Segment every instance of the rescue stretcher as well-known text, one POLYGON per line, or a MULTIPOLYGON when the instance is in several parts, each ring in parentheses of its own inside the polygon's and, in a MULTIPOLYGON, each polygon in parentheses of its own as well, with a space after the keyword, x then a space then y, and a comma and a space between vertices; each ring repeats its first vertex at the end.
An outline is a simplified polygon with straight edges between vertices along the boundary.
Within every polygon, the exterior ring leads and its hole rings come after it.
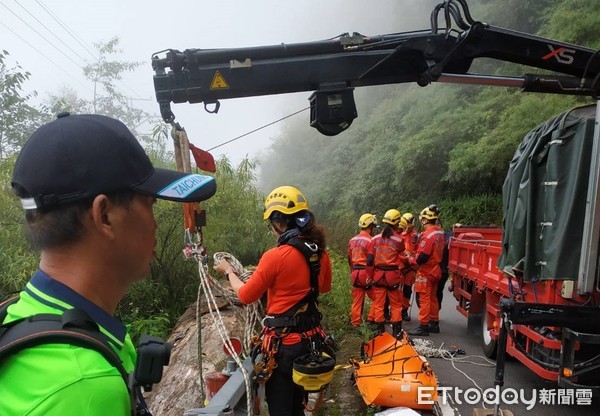
POLYGON ((377 405, 385 407, 406 407, 423 410, 433 410, 433 406, 438 400, 437 390, 438 382, 427 360, 417 353, 406 334, 399 340, 387 333, 382 333, 361 346, 361 360, 350 359, 350 361, 354 368, 354 376, 357 387, 363 399, 367 405, 377 405), (419 389, 424 387, 428 389, 423 389, 419 396, 419 389))

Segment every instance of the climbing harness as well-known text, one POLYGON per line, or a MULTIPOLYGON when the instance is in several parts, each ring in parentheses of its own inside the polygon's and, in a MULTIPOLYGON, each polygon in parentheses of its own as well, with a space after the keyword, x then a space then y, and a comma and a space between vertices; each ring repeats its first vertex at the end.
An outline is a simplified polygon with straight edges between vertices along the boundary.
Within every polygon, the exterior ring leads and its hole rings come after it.
POLYGON ((268 381, 277 365, 275 357, 281 345, 286 345, 286 339, 297 338, 297 341, 308 340, 310 347, 310 352, 295 359, 293 363, 293 382, 305 389, 304 406, 307 411, 314 412, 322 402, 323 391, 330 383, 333 375, 335 364, 335 346, 332 338, 326 334, 320 325, 322 316, 317 307, 318 287, 321 253, 317 244, 298 236, 292 236, 281 241, 279 245, 286 244, 292 246, 302 253, 309 266, 310 276, 310 290, 301 300, 285 312, 276 316, 266 316, 262 322, 264 326, 260 334, 253 339, 253 345, 252 360, 255 372, 254 383, 255 393, 261 385, 268 381), (313 407, 309 407, 308 393, 320 393, 317 400, 313 407))
MULTIPOLYGON (((208 273, 208 263, 201 230, 204 220, 198 203, 184 207, 185 245, 184 254, 186 258, 197 260, 200 279, 197 300, 198 356, 200 372, 202 372, 201 353, 201 320, 200 307, 201 293, 205 296, 210 314, 226 350, 243 374, 246 386, 247 408, 249 412, 253 398, 258 398, 258 388, 267 382, 277 365, 275 356, 287 337, 297 337, 310 340, 311 353, 295 364, 299 384, 305 386, 305 392, 315 391, 315 376, 321 381, 319 391, 329 384, 335 363, 335 354, 331 338, 327 336, 320 326, 321 315, 317 308, 318 286, 321 253, 316 243, 290 234, 284 244, 291 245, 302 253, 308 263, 310 271, 310 290, 303 299, 283 314, 276 316, 267 316, 261 321, 264 312, 259 301, 245 307, 243 315, 239 312, 238 301, 232 290, 223 286, 208 273), (249 351, 254 368, 254 376, 251 384, 249 375, 232 345, 214 296, 215 292, 224 297, 244 322, 243 351, 249 351), (260 323, 264 326, 258 335, 253 336, 254 329, 260 323), (321 371, 321 363, 327 363, 326 367, 327 371, 321 371), (304 376, 303 370, 309 371, 308 377, 304 376)), ((173 121, 171 134, 174 141, 176 162, 179 171, 190 172, 189 159, 190 145, 184 130, 173 121)), ((229 263, 237 276, 244 282, 252 275, 229 253, 220 252, 213 255, 216 265, 224 259, 229 263)), ((260 403, 255 399, 254 410, 258 415, 260 408, 260 403)), ((201 376, 201 389, 204 396, 203 380, 201 376)))
MULTIPOLYGON (((242 373, 246 384, 247 409, 251 409, 252 394, 249 374, 243 365, 241 358, 236 351, 226 328, 215 297, 215 292, 226 299, 238 316, 242 318, 239 308, 239 303, 233 291, 221 285, 219 281, 211 276, 208 271, 208 256, 203 242, 202 227, 206 224, 204 211, 200 209, 199 203, 184 204, 184 257, 197 261, 200 281, 196 301, 196 322, 198 333, 198 357, 200 377, 201 402, 205 401, 204 380, 202 374, 202 336, 201 313, 200 309, 202 294, 206 299, 208 311, 227 352, 235 362, 242 373)), ((216 170, 214 160, 210 154, 195 147, 189 141, 184 128, 174 122, 174 117, 169 121, 172 127, 171 134, 174 144, 175 159, 178 171, 191 172, 190 151, 198 167, 211 172, 216 170)), ((253 329, 259 323, 262 312, 260 302, 244 307, 243 321, 245 330, 243 344, 243 350, 247 352, 250 348, 253 329)), ((231 264, 235 273, 245 281, 250 275, 234 257, 228 253, 214 253, 215 262, 219 262, 224 258, 231 264)))

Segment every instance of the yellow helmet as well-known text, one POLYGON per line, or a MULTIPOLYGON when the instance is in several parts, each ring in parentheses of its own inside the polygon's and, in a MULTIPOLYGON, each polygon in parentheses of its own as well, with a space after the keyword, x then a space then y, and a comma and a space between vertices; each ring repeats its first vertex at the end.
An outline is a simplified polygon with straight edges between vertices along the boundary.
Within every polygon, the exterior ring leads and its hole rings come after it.
POLYGON ((386 223, 392 225, 398 225, 401 219, 401 214, 398 210, 394 209, 389 209, 385 214, 382 220, 383 223, 386 223))
POLYGON ((303 388, 305 392, 318 392, 324 389, 332 381, 336 360, 325 353, 318 355, 313 353, 300 356, 293 361, 293 382, 303 388))
POLYGON ((425 208, 420 212, 419 217, 420 220, 425 219, 429 220, 433 220, 438 219, 438 217, 439 211, 437 211, 436 207, 432 205, 429 205, 431 206, 425 208))
POLYGON ((414 215, 411 213, 405 213, 404 215, 403 213, 400 223, 400 227, 405 229, 409 226, 414 225, 414 215))
POLYGON ((300 211, 309 210, 309 207, 305 197, 297 188, 290 186, 280 186, 272 191, 265 200, 264 205, 264 213, 263 217, 265 220, 269 218, 272 213, 276 211, 288 215, 294 214, 300 211))
POLYGON ((361 228, 366 228, 373 224, 373 225, 377 225, 377 219, 375 215, 368 213, 364 213, 359 219, 358 226, 361 228))

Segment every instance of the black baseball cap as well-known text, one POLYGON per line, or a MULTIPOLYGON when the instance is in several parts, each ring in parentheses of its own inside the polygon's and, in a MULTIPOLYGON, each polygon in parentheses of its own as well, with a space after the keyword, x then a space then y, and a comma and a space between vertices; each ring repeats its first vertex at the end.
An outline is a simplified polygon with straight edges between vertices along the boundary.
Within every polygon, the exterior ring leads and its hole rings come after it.
POLYGON ((84 114, 75 116, 65 112, 58 115, 57 119, 38 128, 23 147, 15 163, 12 184, 13 188, 20 188, 18 194, 26 193, 28 197, 21 198, 24 209, 50 210, 65 204, 104 194, 130 190, 163 199, 181 202, 198 202, 210 198, 216 191, 216 183, 213 177, 155 168, 139 142, 123 123, 107 116, 84 114))

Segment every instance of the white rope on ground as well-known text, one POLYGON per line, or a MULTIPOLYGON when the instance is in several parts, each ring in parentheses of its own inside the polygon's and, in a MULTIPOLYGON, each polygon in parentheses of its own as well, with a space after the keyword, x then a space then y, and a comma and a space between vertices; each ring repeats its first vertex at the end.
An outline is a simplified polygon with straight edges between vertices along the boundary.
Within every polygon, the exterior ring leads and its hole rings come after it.
MULTIPOLYGON (((415 338, 411 340, 414 347, 418 354, 428 358, 441 358, 447 361, 450 361, 454 369, 465 376, 468 380, 472 382, 477 389, 483 394, 483 389, 478 385, 476 381, 463 371, 456 366, 456 363, 466 363, 484 367, 494 367, 497 365, 486 357, 478 355, 458 357, 448 349, 443 348, 444 344, 443 342, 439 347, 435 347, 432 341, 419 338, 415 338), (483 359, 483 363, 469 360, 474 358, 479 358, 483 359)), ((483 404, 483 408, 485 408, 485 404, 483 404)))

